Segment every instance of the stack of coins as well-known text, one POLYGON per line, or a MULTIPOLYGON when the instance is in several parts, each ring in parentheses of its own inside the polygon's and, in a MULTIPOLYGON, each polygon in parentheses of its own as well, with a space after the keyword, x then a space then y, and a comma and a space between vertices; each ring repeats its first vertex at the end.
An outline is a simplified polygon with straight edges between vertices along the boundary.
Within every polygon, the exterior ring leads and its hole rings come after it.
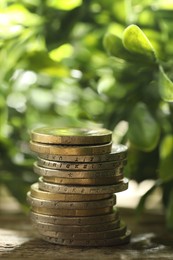
POLYGON ((116 205, 116 193, 126 190, 128 187, 128 182, 123 175, 123 169, 127 159, 127 147, 123 145, 112 145, 112 132, 106 129, 98 129, 94 130, 90 129, 72 128, 57 128, 47 127, 36 129, 31 132, 30 149, 37 154, 38 158, 34 165, 34 172, 40 176, 38 183, 33 184, 27 195, 28 201, 31 207, 31 219, 34 226, 38 233, 44 240, 61 245, 76 246, 112 246, 128 243, 130 238, 130 233, 125 224, 120 218, 116 205))

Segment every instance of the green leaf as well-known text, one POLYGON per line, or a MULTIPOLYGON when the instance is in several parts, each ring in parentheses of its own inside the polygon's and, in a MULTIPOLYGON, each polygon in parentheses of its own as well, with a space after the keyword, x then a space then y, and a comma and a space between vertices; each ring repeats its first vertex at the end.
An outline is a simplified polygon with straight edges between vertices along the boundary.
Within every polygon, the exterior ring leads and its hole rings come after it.
POLYGON ((165 182, 170 180, 173 179, 173 135, 167 135, 163 140, 160 146, 160 160, 159 175, 161 179, 165 182))
POLYGON ((173 83, 165 73, 162 67, 160 65, 159 70, 160 68, 159 81, 159 88, 160 94, 163 99, 164 100, 168 102, 172 102, 173 100, 173 83))
POLYGON ((34 51, 36 52, 29 53, 27 58, 28 64, 27 70, 28 69, 50 75, 51 76, 64 77, 69 76, 69 72, 68 68, 67 68, 60 63, 57 62, 51 59, 46 51, 34 51))
POLYGON ((121 59, 128 60, 133 60, 134 55, 132 56, 124 47, 122 43, 122 39, 119 37, 113 34, 109 33, 110 34, 105 35, 103 42, 103 44, 105 48, 108 52, 111 55, 121 59))
POLYGON ((173 230, 173 189, 171 193, 170 193, 168 205, 166 209, 166 224, 169 229, 173 230))
POLYGON ((59 62, 66 58, 70 57, 73 53, 74 49, 73 49, 72 45, 68 44, 64 44, 59 47, 55 49, 51 50, 49 54, 51 59, 57 62, 59 62))
POLYGON ((14 176, 11 180, 5 182, 5 185, 8 189, 12 196, 14 196, 21 204, 25 205, 26 203, 26 195, 29 190, 31 184, 29 183, 27 183, 23 180, 19 180, 17 177, 15 180, 14 176))
POLYGON ((12 4, 4 10, 4 8, 0 9, 0 17, 1 15, 0 23, 0 27, 3 28, 3 26, 10 26, 17 25, 34 26, 41 25, 43 21, 41 17, 36 14, 30 12, 21 4, 12 4), (4 22, 5 20, 5 24, 4 22))
POLYGON ((157 122, 153 117, 148 110, 147 106, 143 103, 139 101, 135 107, 132 112, 129 122, 129 125, 128 136, 131 143, 133 145, 140 150, 145 151, 152 151, 157 145, 159 140, 160 134, 160 128, 157 122))
POLYGON ((153 1, 153 7, 157 9, 155 10, 159 9, 166 10, 171 10, 169 11, 173 10, 173 4, 172 0, 163 0, 165 1, 160 0, 154 3, 153 1))
POLYGON ((67 0, 69 1, 60 0, 56 1, 58 0, 49 0, 47 4, 52 7, 55 8, 62 10, 67 10, 65 11, 71 10, 81 5, 82 4, 82 0, 67 0))
POLYGON ((140 215, 144 209, 145 208, 145 204, 147 199, 154 191, 158 186, 158 182, 154 183, 152 187, 142 196, 141 197, 137 206, 136 211, 137 214, 140 215))
POLYGON ((129 25, 125 30, 123 36, 123 43, 126 49, 132 53, 141 55, 148 58, 148 59, 152 61, 156 61, 156 57, 155 52, 149 40, 143 32, 138 26, 134 25, 129 25))
POLYGON ((129 62, 135 62, 141 63, 145 62, 145 63, 149 61, 151 62, 146 55, 144 55, 140 53, 135 53, 135 54, 127 49, 123 44, 122 39, 116 35, 115 35, 111 33, 107 33, 109 34, 105 35, 103 42, 103 44, 106 50, 107 50, 109 54, 118 58, 123 59, 129 62))

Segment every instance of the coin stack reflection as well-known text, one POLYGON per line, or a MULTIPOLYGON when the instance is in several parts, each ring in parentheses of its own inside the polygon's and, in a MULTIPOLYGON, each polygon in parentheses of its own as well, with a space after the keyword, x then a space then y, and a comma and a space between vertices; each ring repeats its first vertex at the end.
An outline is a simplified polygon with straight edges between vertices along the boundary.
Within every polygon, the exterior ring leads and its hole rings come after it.
POLYGON ((37 154, 37 160, 34 164, 34 172, 40 176, 38 182, 32 185, 27 197, 31 210, 30 214, 33 225, 38 233, 44 240, 61 245, 74 246, 113 246, 128 243, 130 239, 130 232, 127 228, 126 224, 120 218, 119 213, 116 207, 116 193, 126 190, 128 187, 128 182, 123 175, 123 171, 127 158, 127 147, 123 145, 112 145, 112 132, 106 129, 59 128, 45 127, 31 131, 30 149, 37 154))

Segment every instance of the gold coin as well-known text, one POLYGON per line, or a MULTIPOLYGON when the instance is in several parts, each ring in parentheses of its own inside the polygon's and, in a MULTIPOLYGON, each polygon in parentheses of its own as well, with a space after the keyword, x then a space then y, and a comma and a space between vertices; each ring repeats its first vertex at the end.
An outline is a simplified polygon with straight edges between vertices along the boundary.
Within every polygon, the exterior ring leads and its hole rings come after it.
POLYGON ((31 131, 31 139, 35 142, 55 144, 74 145, 79 145, 88 144, 86 145, 93 144, 101 144, 108 143, 110 142, 112 137, 112 133, 110 130, 102 128, 97 129, 79 128, 67 128, 47 127, 42 127, 31 131))
POLYGON ((100 200, 104 199, 109 198, 113 195, 111 194, 104 194, 98 195, 94 194, 83 194, 85 195, 77 194, 62 194, 54 193, 43 191, 38 188, 38 183, 34 183, 36 184, 31 185, 31 190, 30 188, 31 193, 31 197, 32 196, 39 199, 51 200, 68 201, 87 201, 100 200))
POLYGON ((40 178, 39 179, 39 189, 56 193, 63 193, 82 194, 107 194, 120 192, 126 190, 128 187, 128 180, 124 178, 123 181, 117 184, 112 185, 94 186, 83 186, 75 185, 77 186, 71 185, 63 185, 48 183, 43 181, 42 177, 40 178))
POLYGON ((58 201, 45 200, 32 197, 29 191, 27 194, 27 199, 29 204, 33 207, 40 207, 58 209, 67 209, 72 210, 83 209, 87 210, 89 209, 93 209, 109 207, 114 206, 116 202, 116 196, 114 195, 110 196, 112 197, 107 199, 102 200, 78 202, 58 201))
POLYGON ((77 179, 77 178, 81 179, 81 178, 85 179, 106 178, 111 178, 121 174, 123 170, 123 168, 121 167, 115 169, 109 170, 87 171, 70 171, 60 170, 50 169, 39 166, 38 166, 37 162, 35 162, 33 168, 34 172, 37 174, 42 176, 62 178, 71 178, 77 179))
POLYGON ((58 225, 67 225, 88 226, 97 225, 102 226, 102 224, 120 220, 119 219, 119 213, 117 208, 115 206, 112 213, 102 215, 85 217, 73 217, 57 216, 45 215, 31 211, 30 214, 32 221, 39 222, 48 223, 58 225))
POLYGON ((47 168, 59 170, 66 170, 85 171, 102 170, 100 171, 107 170, 111 169, 109 170, 115 169, 120 167, 124 167, 126 164, 127 160, 115 161, 106 162, 94 163, 82 163, 64 162, 59 162, 51 161, 40 158, 38 158, 37 162, 38 166, 41 166, 47 168))
POLYGON ((83 240, 94 239, 108 239, 116 237, 120 237, 125 235, 127 229, 125 224, 122 224, 120 227, 109 230, 94 232, 69 232, 61 232, 54 230, 48 230, 50 229, 50 225, 48 228, 46 224, 45 224, 42 226, 38 224, 35 224, 34 226, 40 234, 47 236, 58 238, 67 239, 83 240))
POLYGON ((112 144, 112 142, 106 144, 87 146, 88 145, 82 146, 76 146, 58 145, 50 145, 39 143, 35 143, 37 142, 30 141, 30 149, 34 152, 38 153, 39 154, 43 153, 44 154, 66 155, 86 155, 103 154, 110 153, 112 144))
POLYGON ((49 236, 43 235, 41 235, 42 239, 48 242, 61 245, 72 246, 92 247, 97 247, 112 246, 116 246, 126 244, 130 242, 131 232, 130 230, 127 230, 125 234, 123 236, 115 237, 108 239, 91 239, 83 240, 67 239, 57 238, 49 236))
POLYGON ((37 152, 41 158, 46 159, 51 161, 66 162, 84 162, 82 163, 103 162, 115 161, 124 160, 127 156, 127 146, 120 144, 114 144, 113 143, 111 152, 105 154, 93 155, 64 155, 60 154, 58 155, 47 153, 41 153, 37 152))
POLYGON ((93 232, 97 232, 106 231, 114 229, 118 229, 120 226, 120 222, 119 218, 118 220, 106 223, 101 224, 103 225, 98 224, 92 225, 61 225, 55 224, 45 223, 31 219, 33 226, 41 230, 49 231, 60 232, 67 233, 65 232, 76 233, 84 233, 89 232, 87 233, 93 232))
POLYGON ((97 216, 106 214, 111 213, 112 213, 113 209, 112 207, 101 208, 97 209, 82 210, 78 210, 60 209, 56 209, 40 207, 31 207, 31 208, 33 212, 47 215, 54 216, 62 216, 71 217, 75 217, 79 216, 80 217, 85 216, 83 217, 90 216, 97 216))
POLYGON ((43 177, 43 181, 45 182, 57 184, 74 185, 106 185, 117 184, 118 182, 122 182, 124 177, 123 174, 120 174, 116 176, 111 178, 98 178, 82 179, 66 178, 48 177, 43 177))

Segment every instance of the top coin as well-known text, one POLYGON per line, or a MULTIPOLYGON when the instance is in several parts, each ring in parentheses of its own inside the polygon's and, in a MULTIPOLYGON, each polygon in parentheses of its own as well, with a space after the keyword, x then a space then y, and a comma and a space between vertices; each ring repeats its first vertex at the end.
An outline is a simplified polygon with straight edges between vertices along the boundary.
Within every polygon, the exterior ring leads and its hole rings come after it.
POLYGON ((91 145, 108 143, 111 141, 112 137, 112 133, 110 130, 102 128, 97 129, 81 128, 66 128, 46 127, 42 127, 31 131, 31 137, 32 141, 48 144, 52 144, 73 145, 88 145, 93 144, 91 145))

